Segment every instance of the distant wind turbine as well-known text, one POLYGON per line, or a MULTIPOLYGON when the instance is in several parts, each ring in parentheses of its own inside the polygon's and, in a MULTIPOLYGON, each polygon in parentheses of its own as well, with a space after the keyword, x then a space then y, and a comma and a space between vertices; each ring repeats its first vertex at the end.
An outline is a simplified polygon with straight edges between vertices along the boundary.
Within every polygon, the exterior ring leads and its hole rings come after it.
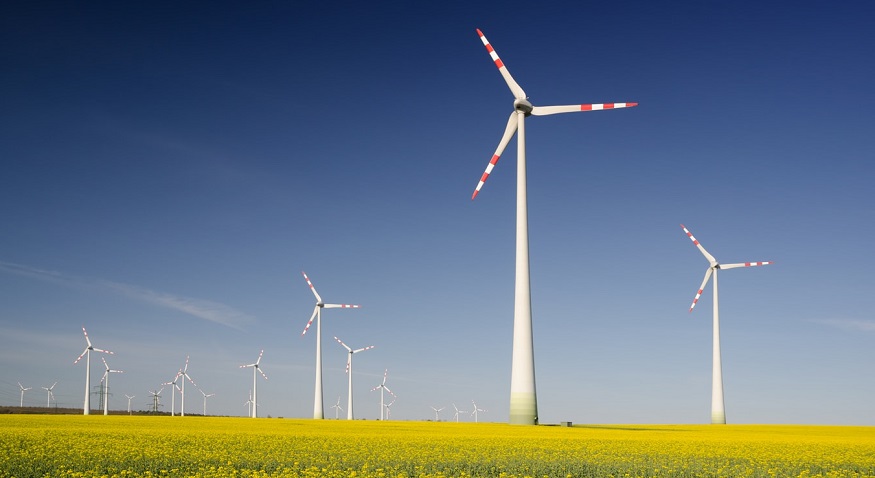
POLYGON ((207 398, 215 395, 215 393, 207 394, 202 390, 201 391, 199 387, 198 389, 203 396, 203 416, 207 416, 206 408, 207 398))
POLYGON ((395 403, 397 399, 397 395, 395 395, 392 391, 387 389, 387 391, 393 397, 392 401, 386 404, 385 406, 386 414, 386 418, 387 420, 391 418, 391 406, 395 403))
MULTIPOLYGON (((187 370, 189 363, 189 356, 187 356, 185 362, 184 367, 180 370, 179 378, 185 378, 190 382, 197 388, 196 384, 187 372, 187 370)), ((185 417, 184 405, 185 407, 185 381, 187 380, 182 380, 182 385, 180 389, 181 401, 180 415, 185 417)))
POLYGON ((681 224, 683 230, 709 262, 709 266, 706 271, 704 279, 696 294, 689 311, 692 312, 711 276, 713 273, 713 327, 712 372, 712 399, 711 424, 726 424, 724 401, 719 326, 718 291, 718 279, 717 275, 718 269, 728 269, 744 267, 759 266, 772 264, 775 262, 754 262, 727 264, 721 264, 710 254, 704 248, 686 227, 681 224))
POLYGON ((375 347, 374 345, 353 350, 339 339, 335 336, 335 340, 343 346, 348 351, 346 371, 348 375, 348 397, 347 420, 354 420, 353 405, 352 373, 351 364, 353 354, 369 350, 375 347))
POLYGON ((162 385, 171 385, 171 416, 175 416, 175 391, 181 389, 177 384, 178 379, 182 376, 182 370, 180 369, 175 376, 172 381, 162 383, 162 385))
POLYGON ((434 410, 435 414, 435 422, 440 421, 439 412, 446 408, 446 407, 437 408, 432 406, 431 409, 434 410))
POLYGON ((381 398, 380 405, 380 420, 384 419, 383 409, 384 411, 384 391, 392 392, 385 386, 386 382, 388 370, 386 369, 384 373, 384 376, 381 384, 371 389, 371 391, 375 391, 379 389, 381 398))
POLYGON ((127 409, 129 416, 131 413, 131 400, 136 397, 134 396, 130 396, 126 394, 125 395, 125 396, 128 400, 128 405, 127 409))
POLYGON ((18 384, 20 388, 20 407, 23 407, 23 397, 25 392, 32 389, 32 387, 24 387, 19 381, 18 384))
POLYGON ((331 408, 335 409, 335 419, 339 419, 339 411, 343 411, 343 409, 340 405, 341 396, 338 396, 338 399, 336 404, 330 407, 331 408))
POLYGON ((524 91, 512 76, 482 32, 478 28, 477 33, 515 98, 514 109, 509 118, 502 138, 472 195, 472 200, 477 196, 513 135, 517 132, 517 184, 515 294, 511 389, 510 400, 510 424, 538 424, 538 417, 535 381, 529 263, 526 176, 525 133, 524 120, 531 115, 540 116, 564 113, 633 107, 638 103, 583 104, 539 107, 532 104, 524 91))
POLYGON ((478 422, 478 412, 485 412, 489 410, 487 410, 478 408, 475 402, 472 399, 473 408, 472 415, 475 419, 475 423, 478 422))
POLYGON ((105 359, 102 356, 101 359, 105 367, 105 371, 101 380, 101 383, 104 383, 104 395, 103 414, 108 415, 109 384, 109 373, 124 373, 124 371, 111 369, 108 365, 105 359))
POLYGON ((459 418, 460 414, 467 413, 466 411, 458 409, 454 403, 452 405, 455 410, 454 417, 455 422, 459 423, 459 418))
POLYGON ((251 396, 252 404, 251 417, 256 419, 257 415, 257 373, 261 374, 266 381, 267 377, 261 369, 259 364, 263 354, 263 350, 262 349, 255 363, 245 365, 241 365, 240 368, 253 368, 253 381, 252 398, 251 396))
POLYGON ((74 361, 74 365, 80 361, 84 355, 86 358, 86 371, 85 394, 83 412, 84 415, 89 415, 91 406, 90 401, 90 352, 92 351, 104 353, 112 355, 113 352, 96 348, 93 346, 83 325, 82 329, 87 345, 82 354, 74 361))
POLYGON ((252 397, 252 390, 249 391, 249 396, 248 400, 243 404, 247 407, 247 416, 252 417, 252 406, 253 402, 252 397))
POLYGON ((321 310, 324 308, 360 308, 360 305, 338 304, 325 304, 306 273, 302 271, 304 277, 316 299, 316 304, 311 317, 307 323, 302 333, 303 337, 315 319, 316 323, 316 371, 314 401, 314 419, 324 419, 323 400, 322 375, 321 331, 321 310))
POLYGON ((57 383, 58 382, 54 382, 50 387, 40 387, 43 389, 47 391, 47 407, 50 407, 51 401, 52 400, 54 400, 53 389, 57 383))

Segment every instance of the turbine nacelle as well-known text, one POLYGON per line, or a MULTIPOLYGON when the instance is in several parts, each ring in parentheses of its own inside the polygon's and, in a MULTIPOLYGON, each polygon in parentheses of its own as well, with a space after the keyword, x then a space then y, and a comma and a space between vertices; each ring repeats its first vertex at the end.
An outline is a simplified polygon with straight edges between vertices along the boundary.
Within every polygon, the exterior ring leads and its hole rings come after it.
POLYGON ((515 99, 514 104, 514 110, 523 112, 525 115, 527 117, 531 115, 534 108, 531 102, 526 99, 515 99))

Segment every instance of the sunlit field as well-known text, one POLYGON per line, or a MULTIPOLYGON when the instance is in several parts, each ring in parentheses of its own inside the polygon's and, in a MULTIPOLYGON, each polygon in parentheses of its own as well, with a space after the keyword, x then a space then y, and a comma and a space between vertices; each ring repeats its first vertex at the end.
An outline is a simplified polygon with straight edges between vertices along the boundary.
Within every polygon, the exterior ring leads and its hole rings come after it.
POLYGON ((497 424, 266 419, 200 417, 0 415, 0 477, 68 476, 83 477, 117 476, 268 477, 457 477, 480 476, 509 477, 607 477, 708 476, 742 477, 805 476, 854 477, 875 476, 875 427, 771 426, 737 425, 682 425, 537 427, 497 424))

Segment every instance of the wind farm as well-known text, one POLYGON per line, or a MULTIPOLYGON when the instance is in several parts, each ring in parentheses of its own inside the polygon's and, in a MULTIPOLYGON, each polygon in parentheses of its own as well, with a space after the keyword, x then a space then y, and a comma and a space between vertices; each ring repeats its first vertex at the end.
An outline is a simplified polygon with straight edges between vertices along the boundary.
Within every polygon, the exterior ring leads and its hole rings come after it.
MULTIPOLYGON (((792 476, 871 475, 869 432, 875 424, 873 365, 873 237, 871 68, 864 60, 875 45, 865 8, 858 5, 647 4, 498 5, 468 5, 262 5, 257 8, 200 5, 28 8, 10 4, 4 31, 3 117, 0 258, 0 434, 38 454, 33 475, 88 474, 69 457, 87 457, 107 476, 124 443, 152 437, 163 456, 133 462, 156 475, 159 458, 185 475, 206 475, 213 464, 241 475, 349 474, 425 475, 594 476, 647 474, 657 468, 626 466, 613 450, 626 450, 629 464, 684 465, 689 475, 765 475, 769 467, 792 476), (229 456, 184 446, 210 434, 229 456), (288 434, 315 440, 335 436, 332 447, 299 447, 288 434), (636 434, 660 445, 610 448, 636 434), (57 430, 57 446, 30 439, 45 429, 57 430), (767 452, 801 447, 823 459, 767 452), (112 432, 120 439, 102 449, 96 436, 112 432), (423 469, 405 456, 416 446, 423 469), (339 342, 323 350, 323 333, 339 342), (457 436, 456 449, 437 443, 457 436), (556 455, 534 453, 553 444, 556 455)), ((13 451, 7 463, 21 476, 28 458, 13 451)))

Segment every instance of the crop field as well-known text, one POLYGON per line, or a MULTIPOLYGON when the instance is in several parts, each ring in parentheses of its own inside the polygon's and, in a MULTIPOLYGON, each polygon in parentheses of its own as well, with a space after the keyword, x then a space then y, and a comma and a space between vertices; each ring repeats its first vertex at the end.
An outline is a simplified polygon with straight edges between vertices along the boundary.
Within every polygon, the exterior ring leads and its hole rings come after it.
POLYGON ((128 477, 132 476, 251 477, 654 477, 724 476, 729 477, 854 477, 875 476, 875 427, 700 425, 536 426, 512 426, 507 424, 355 421, 197 417, 0 415, 0 477, 128 477))

